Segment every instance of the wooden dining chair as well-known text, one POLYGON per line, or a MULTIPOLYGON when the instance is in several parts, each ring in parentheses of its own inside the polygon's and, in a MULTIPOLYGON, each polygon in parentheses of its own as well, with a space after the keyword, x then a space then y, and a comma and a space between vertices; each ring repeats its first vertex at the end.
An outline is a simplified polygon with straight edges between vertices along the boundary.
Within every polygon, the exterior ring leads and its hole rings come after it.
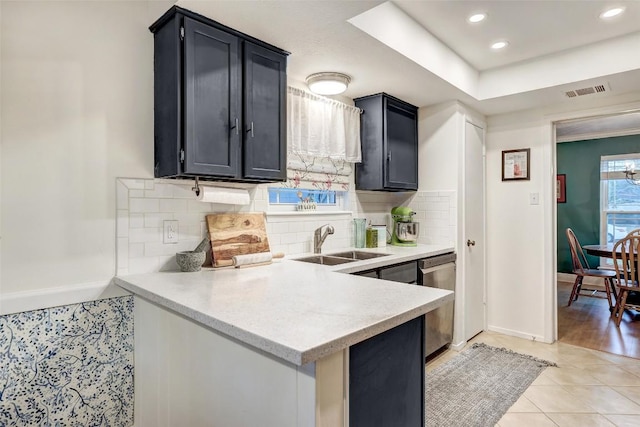
POLYGON ((625 309, 631 309, 636 311, 640 311, 640 288, 638 282, 638 263, 640 243, 640 233, 631 233, 616 243, 613 248, 612 254, 616 277, 616 284, 618 292, 615 309, 612 312, 611 317, 615 319, 616 326, 619 326, 623 316, 625 309))
POLYGON ((640 229, 635 229, 631 231, 627 234, 627 236, 636 235, 640 235, 640 229))
POLYGON ((613 279, 616 277, 616 272, 609 270, 604 270, 594 269, 590 267, 580 244, 577 238, 571 228, 566 228, 566 234, 571 252, 572 264, 572 271, 576 277, 568 303, 568 307, 577 299, 581 291, 587 291, 591 294, 581 294, 584 296, 604 298, 596 294, 603 291, 599 289, 591 289, 583 288, 582 284, 584 277, 594 277, 604 279, 604 290, 609 303, 609 309, 613 312, 614 308, 612 294, 615 295, 615 291, 613 279))

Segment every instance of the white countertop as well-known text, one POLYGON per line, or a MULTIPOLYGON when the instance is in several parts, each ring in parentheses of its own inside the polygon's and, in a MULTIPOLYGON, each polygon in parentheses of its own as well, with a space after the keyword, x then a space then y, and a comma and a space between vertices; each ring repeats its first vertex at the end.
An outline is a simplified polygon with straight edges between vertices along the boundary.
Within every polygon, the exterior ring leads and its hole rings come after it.
MULTIPOLYGON (((453 292, 347 274, 450 252, 454 249, 445 245, 419 245, 415 247, 388 247, 357 250, 385 253, 389 256, 331 266, 320 265, 287 259, 269 265, 244 268, 203 269, 199 272, 163 272, 115 277, 115 283, 133 293, 231 337, 297 365, 303 365, 350 346, 428 312, 453 299, 453 292)), ((327 254, 341 252, 328 249, 327 254)))

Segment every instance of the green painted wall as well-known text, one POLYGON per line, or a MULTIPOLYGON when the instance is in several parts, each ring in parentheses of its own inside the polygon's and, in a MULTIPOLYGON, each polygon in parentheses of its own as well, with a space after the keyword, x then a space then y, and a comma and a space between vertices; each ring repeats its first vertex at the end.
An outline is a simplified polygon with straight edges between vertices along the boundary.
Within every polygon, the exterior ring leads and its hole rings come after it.
MULTIPOLYGON (((557 174, 566 174, 566 203, 558 203, 557 215, 558 223, 557 250, 558 272, 571 273, 571 261, 570 252, 565 232, 566 228, 571 227, 582 245, 599 243, 600 227, 599 173, 600 157, 604 155, 610 155, 640 152, 640 135, 627 136, 563 143, 557 144, 557 174)), ((598 266, 599 261, 597 257, 588 256, 588 261, 592 267, 598 266)))

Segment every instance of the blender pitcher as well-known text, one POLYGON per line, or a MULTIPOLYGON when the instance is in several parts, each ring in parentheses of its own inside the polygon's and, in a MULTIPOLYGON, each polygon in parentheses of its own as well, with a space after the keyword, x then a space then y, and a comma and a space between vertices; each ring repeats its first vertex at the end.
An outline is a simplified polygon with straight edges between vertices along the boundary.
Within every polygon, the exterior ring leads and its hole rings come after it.
POLYGON ((361 218, 353 218, 354 228, 354 246, 357 248, 364 248, 365 246, 366 221, 367 219, 361 218))

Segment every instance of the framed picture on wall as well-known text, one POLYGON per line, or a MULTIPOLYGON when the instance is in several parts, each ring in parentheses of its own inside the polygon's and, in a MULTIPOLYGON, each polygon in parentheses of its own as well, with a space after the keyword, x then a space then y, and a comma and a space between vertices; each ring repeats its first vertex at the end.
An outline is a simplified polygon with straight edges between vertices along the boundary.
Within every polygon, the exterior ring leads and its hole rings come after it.
POLYGON ((502 151, 502 181, 523 180, 530 180, 530 149, 526 149, 508 150, 502 151))
POLYGON ((566 175, 564 174, 558 174, 557 177, 556 187, 557 203, 566 203, 566 175))

